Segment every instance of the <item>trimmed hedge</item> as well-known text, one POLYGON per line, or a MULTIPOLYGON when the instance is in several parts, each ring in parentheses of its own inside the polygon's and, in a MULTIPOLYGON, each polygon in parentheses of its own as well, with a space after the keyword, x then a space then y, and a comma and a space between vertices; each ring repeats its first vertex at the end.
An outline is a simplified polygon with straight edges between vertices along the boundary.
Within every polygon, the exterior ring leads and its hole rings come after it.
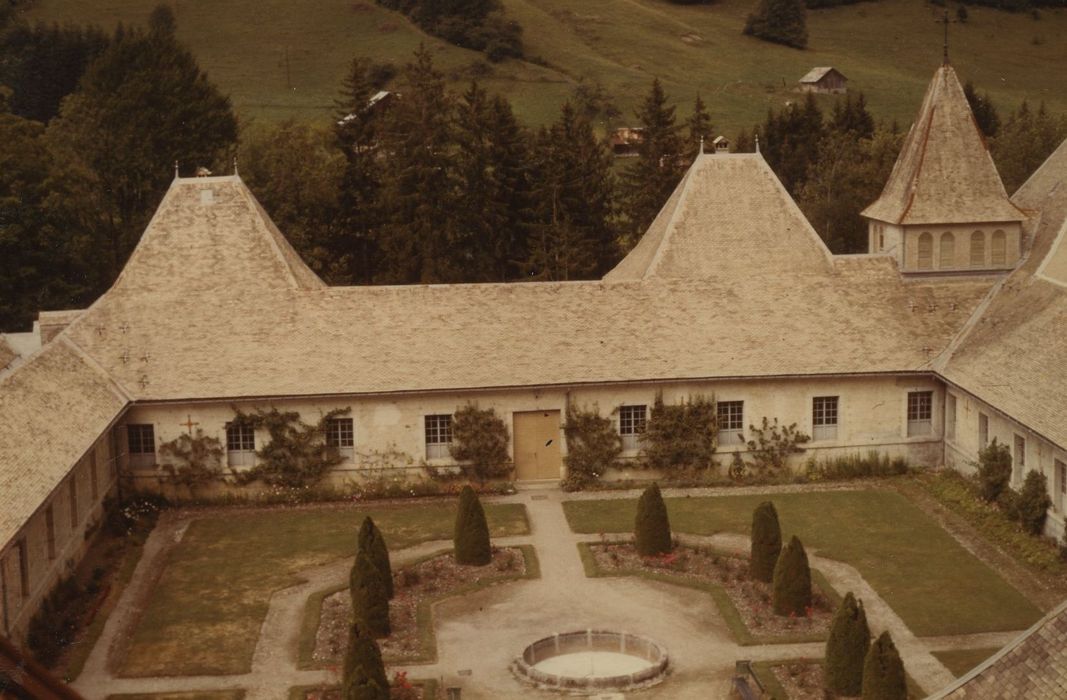
POLYGON ((782 548, 780 524, 776 510, 772 502, 766 500, 754 509, 751 532, 750 573, 754 579, 769 583, 773 581, 774 571, 782 548))
POLYGON ((863 671, 862 700, 907 700, 907 686, 903 663, 888 631, 882 633, 866 654, 863 671))
POLYGON ((825 679, 826 687, 837 695, 850 696, 857 696, 862 692, 864 661, 872 639, 862 604, 849 591, 835 613, 826 646, 825 659, 825 679))
POLYGON ((672 550, 671 531, 667 511, 658 484, 655 483, 644 491, 638 501, 634 527, 635 539, 635 546, 638 554, 642 556, 652 556, 668 553, 672 550))
POLYGON ((492 555, 489 531, 483 507, 473 489, 468 485, 461 491, 454 533, 454 555, 457 563, 466 565, 483 566, 491 562, 492 555))
POLYGON ((362 633, 357 623, 350 629, 349 644, 344 663, 343 681, 341 696, 343 700, 390 700, 390 689, 379 647, 372 637, 362 633))
POLYGON ((381 571, 375 565, 368 550, 362 549, 357 554, 350 578, 350 592, 352 603, 354 622, 360 629, 362 634, 378 638, 388 636, 391 631, 389 616, 389 600, 381 571))
POLYGON ((807 556, 801 541, 794 535, 779 556, 773 575, 773 610, 776 615, 785 616, 794 615, 798 617, 805 616, 812 603, 811 574, 807 556))
POLYGON ((389 554, 384 538, 371 517, 367 516, 362 522, 357 542, 357 551, 367 551, 372 561, 381 574, 387 597, 390 601, 394 596, 394 589, 391 565, 389 554))

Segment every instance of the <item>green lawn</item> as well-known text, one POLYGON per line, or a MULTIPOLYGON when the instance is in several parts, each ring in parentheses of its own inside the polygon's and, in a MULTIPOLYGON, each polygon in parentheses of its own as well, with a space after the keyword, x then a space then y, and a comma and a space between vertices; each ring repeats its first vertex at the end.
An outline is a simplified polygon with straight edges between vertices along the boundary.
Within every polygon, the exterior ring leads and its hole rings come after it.
MULTIPOLYGON (((876 491, 812 492, 787 494, 666 499, 673 530, 706 536, 720 531, 748 533, 753 508, 763 500, 773 500, 781 519, 784 538, 796 533, 809 549, 815 548, 820 555, 853 564, 917 635, 948 635, 1025 629, 1042 616, 1041 611, 995 572, 969 553, 922 511, 897 492, 876 491)), ((564 508, 573 530, 583 533, 619 532, 632 530, 636 499, 564 502, 564 508)))
MULTIPOLYGON (((194 520, 179 544, 169 555, 159 582, 155 585, 119 667, 120 676, 236 674, 247 672, 272 591, 297 583, 300 571, 353 555, 358 528, 364 516, 371 515, 383 533, 390 548, 395 550, 425 541, 451 538, 455 503, 435 502, 394 506, 236 511, 194 520)), ((529 531, 524 508, 521 504, 486 505, 487 517, 494 536, 521 534, 529 531)))
POLYGON ((933 656, 948 668, 957 678, 962 676, 997 652, 998 648, 985 648, 981 649, 970 649, 939 651, 932 652, 933 656))
MULTIPOLYGON (((655 75, 686 113, 697 91, 708 101, 716 124, 729 135, 764 118, 768 107, 798 98, 791 88, 812 66, 835 65, 851 79, 851 86, 866 93, 875 116, 908 124, 915 114, 925 86, 941 59, 941 29, 934 21, 934 7, 916 0, 883 0, 808 12, 809 50, 798 51, 742 36, 741 29, 756 0, 721 0, 710 5, 677 5, 661 0, 503 0, 509 13, 523 25, 528 55, 541 58, 547 65, 512 60, 492 66, 482 81, 489 89, 507 94, 524 120, 535 125, 551 120, 580 79, 599 82, 615 97, 627 121, 655 75)), ((434 51, 437 63, 455 85, 473 76, 472 64, 484 64, 483 55, 451 46, 422 33, 401 15, 381 9, 371 0, 292 2, 288 0, 170 0, 177 13, 179 35, 195 52, 204 68, 233 99, 243 116, 272 120, 289 117, 325 122, 349 61, 356 53, 402 63, 422 41, 434 51)), ((1045 100, 1055 111, 1067 111, 1067 91, 1060 77, 1067 60, 1067 10, 1041 9, 1041 19, 972 6, 967 23, 952 25, 952 60, 962 75, 990 93, 1000 108, 1014 107, 1024 96, 1034 102, 1045 100)), ((97 23, 111 28, 117 22, 141 24, 157 0, 38 0, 27 10, 32 19, 97 23)))

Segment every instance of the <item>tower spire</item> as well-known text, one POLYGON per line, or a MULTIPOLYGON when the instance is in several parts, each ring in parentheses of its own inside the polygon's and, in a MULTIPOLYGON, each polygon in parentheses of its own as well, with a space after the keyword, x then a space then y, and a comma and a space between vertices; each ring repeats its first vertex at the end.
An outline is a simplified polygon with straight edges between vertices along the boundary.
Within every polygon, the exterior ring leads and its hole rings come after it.
POLYGON ((943 24, 944 35, 943 46, 943 65, 947 65, 950 63, 949 58, 949 26, 951 22, 948 9, 944 9, 943 17, 935 21, 942 24, 943 24))

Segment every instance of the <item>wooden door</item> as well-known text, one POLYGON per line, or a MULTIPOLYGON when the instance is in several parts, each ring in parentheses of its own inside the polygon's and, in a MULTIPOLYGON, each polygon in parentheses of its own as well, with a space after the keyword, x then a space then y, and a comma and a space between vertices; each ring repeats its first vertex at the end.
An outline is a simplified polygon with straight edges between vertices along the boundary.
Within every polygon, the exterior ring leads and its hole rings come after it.
POLYGON ((541 411, 517 412, 513 414, 514 457, 517 480, 560 479, 562 464, 560 446, 560 410, 543 410, 541 411))

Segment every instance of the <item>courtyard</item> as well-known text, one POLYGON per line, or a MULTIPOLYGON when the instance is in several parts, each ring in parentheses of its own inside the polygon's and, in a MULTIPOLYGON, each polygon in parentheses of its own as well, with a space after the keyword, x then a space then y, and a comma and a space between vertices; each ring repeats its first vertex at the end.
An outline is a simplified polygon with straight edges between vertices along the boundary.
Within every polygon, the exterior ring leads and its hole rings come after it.
MULTIPOLYGON (((395 572, 449 549, 454 508, 451 500, 430 500, 275 508, 167 510, 147 541, 142 558, 74 684, 87 697, 198 699, 308 697, 307 689, 335 686, 340 680, 340 664, 314 652, 329 596, 346 589, 359 521, 371 514, 387 539, 395 572)), ((661 684, 640 692, 641 698, 725 698, 738 660, 752 661, 761 679, 778 692, 775 669, 822 658, 826 631, 770 636, 752 632, 715 585, 694 585, 671 572, 604 572, 591 563, 589 548, 625 539, 632 530, 636 491, 564 493, 555 488, 530 488, 509 496, 483 496, 495 547, 521 548, 526 566, 517 573, 500 572, 418 603, 418 648, 406 661, 385 655, 390 679, 399 671, 425 692, 461 687, 463 698, 514 698, 548 693, 520 685, 508 667, 528 643, 557 633, 589 629, 610 629, 643 635, 667 647, 671 671, 661 684)), ((712 548, 725 556, 747 554, 752 508, 771 499, 780 513, 783 534, 803 537, 817 578, 834 598, 850 590, 863 601, 873 632, 890 631, 900 651, 916 698, 943 686, 1039 620, 1046 602, 1008 582, 1026 575, 1006 568, 890 484, 855 486, 778 486, 664 491, 674 533, 683 545, 712 548)))

